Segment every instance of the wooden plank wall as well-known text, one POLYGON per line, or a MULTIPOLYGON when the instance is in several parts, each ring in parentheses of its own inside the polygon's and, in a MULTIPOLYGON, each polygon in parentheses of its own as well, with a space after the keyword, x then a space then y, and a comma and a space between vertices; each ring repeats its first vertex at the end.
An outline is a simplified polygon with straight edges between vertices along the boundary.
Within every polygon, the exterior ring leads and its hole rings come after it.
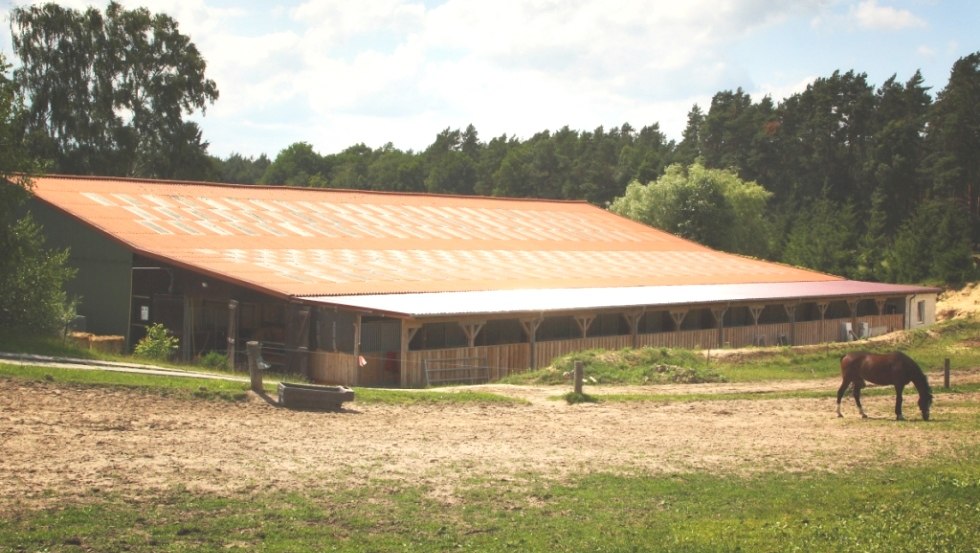
MULTIPOLYGON (((724 342, 723 347, 730 347, 737 348, 758 345, 771 346, 780 345, 779 339, 784 336, 788 340, 792 335, 792 323, 778 323, 748 326, 724 328, 724 342)), ((800 322, 797 326, 799 329, 800 322)))
POLYGON ((697 349, 717 347, 718 335, 717 329, 710 329, 706 330, 695 330, 646 334, 641 334, 637 336, 637 347, 659 347, 697 349))
POLYGON ((632 336, 606 336, 563 340, 542 341, 536 343, 536 367, 541 368, 546 367, 556 358, 573 352, 594 349, 618 350, 632 346, 632 336))
MULTIPOLYGON (((665 347, 695 349, 736 348, 756 345, 758 336, 764 337, 766 346, 777 346, 780 335, 795 339, 793 345, 807 345, 840 341, 840 325, 851 320, 847 318, 795 323, 783 323, 724 328, 724 344, 718 344, 718 329, 712 329, 642 334, 637 336, 637 347, 665 347)), ((532 366, 530 343, 409 351, 406 356, 409 386, 421 386, 425 383, 424 360, 438 360, 479 359, 489 367, 489 379, 493 381, 514 373, 526 371, 532 366)), ((396 367, 391 367, 391 361, 380 355, 364 354, 367 365, 358 368, 357 358, 351 354, 316 351, 310 354, 311 374, 314 381, 323 383, 365 386, 399 386, 400 378, 396 367)), ((536 342, 536 367, 547 367, 554 359, 572 352, 593 349, 617 350, 633 346, 633 336, 625 335, 536 342)), ((902 329, 904 321, 902 314, 857 317, 856 322, 868 322, 874 335, 902 329)))
POLYGON ((408 381, 414 385, 421 385, 425 382, 424 369, 424 360, 480 359, 490 368, 489 377, 491 381, 498 380, 509 374, 526 371, 530 366, 530 345, 525 343, 483 346, 412 351, 408 352, 406 357, 407 367, 409 374, 408 381))
POLYGON ((310 352, 310 377, 314 382, 335 385, 355 385, 355 372, 357 364, 354 354, 320 351, 310 352))

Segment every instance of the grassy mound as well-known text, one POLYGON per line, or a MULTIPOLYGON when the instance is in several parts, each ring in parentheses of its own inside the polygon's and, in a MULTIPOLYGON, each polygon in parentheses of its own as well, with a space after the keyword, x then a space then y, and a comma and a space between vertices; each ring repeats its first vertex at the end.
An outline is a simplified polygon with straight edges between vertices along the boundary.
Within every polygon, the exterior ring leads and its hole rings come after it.
POLYGON ((550 365, 542 369, 509 377, 506 382, 516 384, 541 384, 554 385, 568 382, 573 377, 575 361, 583 361, 586 382, 597 384, 641 385, 646 384, 724 382, 726 377, 709 367, 705 357, 693 351, 650 347, 635 349, 625 349, 614 351, 598 349, 572 353, 558 358, 550 365))

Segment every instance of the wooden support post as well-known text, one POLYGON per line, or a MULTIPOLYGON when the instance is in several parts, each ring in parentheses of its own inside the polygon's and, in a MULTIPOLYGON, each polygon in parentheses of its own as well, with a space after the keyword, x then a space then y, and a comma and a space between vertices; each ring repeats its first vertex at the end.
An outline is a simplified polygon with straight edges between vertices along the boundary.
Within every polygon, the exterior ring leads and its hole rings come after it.
POLYGON ((264 387, 260 365, 261 349, 261 343, 256 341, 250 341, 246 343, 247 358, 247 362, 249 370, 251 390, 260 393, 264 393, 264 387))
POLYGON ((595 316, 575 316, 574 318, 580 330, 581 334, 581 338, 587 338, 587 334, 590 327, 593 322, 594 322, 595 316))
POLYGON ((944 389, 950 389, 950 359, 946 358, 944 362, 944 389))
POLYGON ((631 343, 634 350, 638 345, 638 329, 639 323, 642 318, 644 313, 642 309, 637 311, 627 311, 622 314, 630 328, 631 336, 631 343))
POLYGON ((574 364, 574 392, 579 395, 582 395, 584 372, 584 366, 582 361, 578 360, 574 364))
POLYGON ((670 315, 672 319, 675 324, 675 331, 680 331, 683 323, 688 313, 688 310, 671 310, 670 315))
POLYGON ((796 317, 795 315, 798 304, 787 304, 783 306, 785 310, 790 323, 790 331, 789 344, 783 344, 786 345, 796 345, 796 317))
POLYGON ((817 302, 816 305, 819 311, 821 320, 825 319, 826 312, 829 306, 829 302, 817 302))
POLYGON ((234 371, 235 367, 237 339, 238 333, 238 310, 239 302, 236 300, 229 300, 229 322, 227 336, 227 346, 226 353, 228 361, 228 369, 234 371))
POLYGON ((718 332, 717 339, 718 341, 716 346, 720 348, 724 346, 724 316, 728 308, 727 307, 712 307, 711 312, 715 320, 718 332))
POLYGON ((354 335, 353 354, 354 363, 352 385, 355 386, 359 385, 358 378, 361 369, 360 358, 361 336, 361 330, 362 318, 361 314, 357 314, 353 326, 354 335))
POLYGON ((458 323, 468 340, 468 347, 475 347, 475 341, 476 337, 485 325, 487 321, 475 321, 464 323, 462 322, 458 323))
MULTIPOLYGON (((402 388, 409 388, 409 377, 408 354, 410 343, 422 325, 414 321, 403 320, 401 323, 401 338, 399 362, 399 383, 402 388)), ((422 374, 419 379, 420 383, 424 378, 422 374)))
POLYGON ((536 333, 543 320, 542 316, 537 318, 529 319, 521 319, 520 322, 525 333, 527 334, 529 342, 529 368, 533 370, 537 369, 537 354, 536 333))
POLYGON ((193 341, 194 333, 194 302, 191 297, 185 295, 183 303, 183 316, 181 338, 179 346, 180 360, 185 363, 189 363, 192 358, 194 347, 193 341))
POLYGON ((851 318, 851 334, 855 340, 859 338, 858 329, 858 323, 857 319, 858 315, 858 305, 860 300, 853 299, 849 299, 846 303, 847 303, 849 310, 851 318))

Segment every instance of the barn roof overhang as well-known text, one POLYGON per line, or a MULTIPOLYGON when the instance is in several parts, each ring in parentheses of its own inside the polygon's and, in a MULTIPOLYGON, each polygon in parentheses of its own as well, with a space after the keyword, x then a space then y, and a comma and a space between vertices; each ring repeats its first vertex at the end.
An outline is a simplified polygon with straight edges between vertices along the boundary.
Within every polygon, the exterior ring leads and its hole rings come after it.
POLYGON ((317 305, 354 310, 408 319, 423 319, 447 317, 492 316, 535 314, 557 314, 565 312, 649 308, 665 308, 715 304, 756 303, 782 303, 859 298, 902 297, 918 294, 934 294, 940 292, 938 288, 844 280, 837 281, 622 287, 606 288, 584 288, 493 290, 461 292, 388 294, 337 296, 306 296, 298 299, 317 305))

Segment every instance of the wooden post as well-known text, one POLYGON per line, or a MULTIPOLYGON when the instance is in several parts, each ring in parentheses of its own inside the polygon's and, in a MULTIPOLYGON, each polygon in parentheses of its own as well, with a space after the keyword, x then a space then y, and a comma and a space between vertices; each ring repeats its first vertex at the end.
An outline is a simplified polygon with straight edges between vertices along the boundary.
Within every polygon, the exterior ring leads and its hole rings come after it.
POLYGON ((229 321, 227 337, 227 347, 228 369, 234 372, 236 354, 238 319, 238 310, 239 302, 235 300, 229 300, 229 321))
POLYGON ((579 360, 574 362, 574 392, 580 395, 582 394, 583 382, 584 371, 583 362, 579 360))
POLYGON ((261 354, 261 343, 256 341, 249 341, 246 345, 248 363, 251 385, 251 390, 260 393, 264 393, 264 388, 261 369, 259 365, 259 361, 261 354))
POLYGON ((520 320, 522 327, 528 337, 529 343, 529 368, 533 370, 537 368, 537 357, 536 334, 537 331, 543 321, 543 317, 539 317, 537 318, 520 320))
POLYGON ((946 358, 944 362, 944 389, 950 389, 950 359, 946 358))

